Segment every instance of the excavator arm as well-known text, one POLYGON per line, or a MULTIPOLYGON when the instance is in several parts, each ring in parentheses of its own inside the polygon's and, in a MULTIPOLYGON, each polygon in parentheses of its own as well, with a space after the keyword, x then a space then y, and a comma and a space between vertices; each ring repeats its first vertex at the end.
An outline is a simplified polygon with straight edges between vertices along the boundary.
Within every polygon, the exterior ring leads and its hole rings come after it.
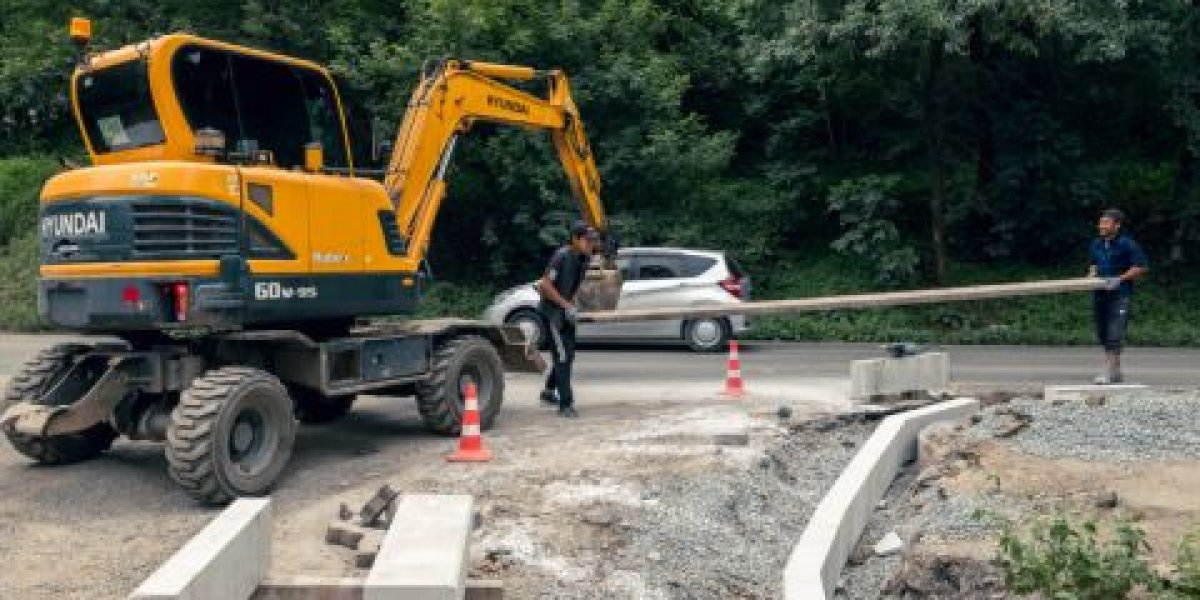
POLYGON ((384 179, 384 186, 393 201, 399 233, 406 243, 406 253, 412 259, 424 258, 434 223, 446 190, 446 172, 459 136, 467 132, 476 120, 549 131, 578 206, 584 218, 604 236, 609 257, 615 248, 600 196, 600 182, 597 169, 565 74, 559 70, 543 71, 527 67, 445 59, 427 67, 409 103, 384 179), (548 82, 548 97, 541 98, 506 84, 501 81, 527 81, 542 78, 548 82))

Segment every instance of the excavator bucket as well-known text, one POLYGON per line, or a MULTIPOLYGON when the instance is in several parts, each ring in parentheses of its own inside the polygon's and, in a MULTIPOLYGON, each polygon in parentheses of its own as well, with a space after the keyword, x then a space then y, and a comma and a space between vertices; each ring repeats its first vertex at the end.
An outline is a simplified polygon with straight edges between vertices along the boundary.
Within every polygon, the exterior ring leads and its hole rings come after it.
POLYGON ((594 266, 588 269, 577 296, 577 304, 579 309, 584 312, 605 311, 615 310, 619 301, 623 280, 623 276, 619 269, 606 265, 598 268, 594 266))

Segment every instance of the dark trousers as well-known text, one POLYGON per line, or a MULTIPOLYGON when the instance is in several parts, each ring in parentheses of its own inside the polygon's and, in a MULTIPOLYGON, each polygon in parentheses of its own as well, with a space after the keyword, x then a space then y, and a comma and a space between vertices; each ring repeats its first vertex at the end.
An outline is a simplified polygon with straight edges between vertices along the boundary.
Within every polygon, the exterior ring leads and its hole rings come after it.
POLYGON ((1098 341, 1104 348, 1106 352, 1115 353, 1120 353, 1130 314, 1131 296, 1121 294, 1114 292, 1096 292, 1093 299, 1095 326, 1098 341))
POLYGON ((553 362, 553 367, 546 380, 545 389, 549 391, 557 391, 560 407, 573 407, 573 393, 571 385, 571 372, 575 356, 576 336, 576 325, 559 315, 543 315, 546 322, 550 340, 549 344, 553 362))

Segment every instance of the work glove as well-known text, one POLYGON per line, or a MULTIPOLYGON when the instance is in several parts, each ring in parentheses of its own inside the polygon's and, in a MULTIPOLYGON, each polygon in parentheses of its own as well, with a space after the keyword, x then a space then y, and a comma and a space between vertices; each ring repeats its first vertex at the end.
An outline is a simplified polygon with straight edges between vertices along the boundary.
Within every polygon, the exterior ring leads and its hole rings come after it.
POLYGON ((1104 289, 1108 291, 1114 291, 1118 289, 1122 283, 1122 280, 1118 277, 1110 277, 1104 279, 1104 289))
POLYGON ((565 309, 564 313, 566 320, 573 323, 577 321, 579 317, 579 312, 577 308, 572 306, 565 309))

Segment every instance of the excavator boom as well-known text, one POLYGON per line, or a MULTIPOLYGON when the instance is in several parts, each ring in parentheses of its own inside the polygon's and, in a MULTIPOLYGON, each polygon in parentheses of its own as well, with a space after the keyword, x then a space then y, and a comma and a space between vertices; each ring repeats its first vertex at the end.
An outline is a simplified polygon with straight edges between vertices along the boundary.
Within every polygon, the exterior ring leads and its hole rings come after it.
POLYGON ((544 71, 526 67, 472 61, 444 60, 427 66, 408 106, 384 180, 384 186, 394 202, 399 233, 407 242, 406 251, 411 258, 424 257, 434 222, 445 193, 445 176, 458 136, 468 131, 474 122, 483 121, 549 131, 573 195, 584 218, 607 238, 610 234, 601 198, 598 172, 565 74, 559 70, 544 71), (547 97, 542 98, 502 82, 544 79, 548 87, 547 97))

